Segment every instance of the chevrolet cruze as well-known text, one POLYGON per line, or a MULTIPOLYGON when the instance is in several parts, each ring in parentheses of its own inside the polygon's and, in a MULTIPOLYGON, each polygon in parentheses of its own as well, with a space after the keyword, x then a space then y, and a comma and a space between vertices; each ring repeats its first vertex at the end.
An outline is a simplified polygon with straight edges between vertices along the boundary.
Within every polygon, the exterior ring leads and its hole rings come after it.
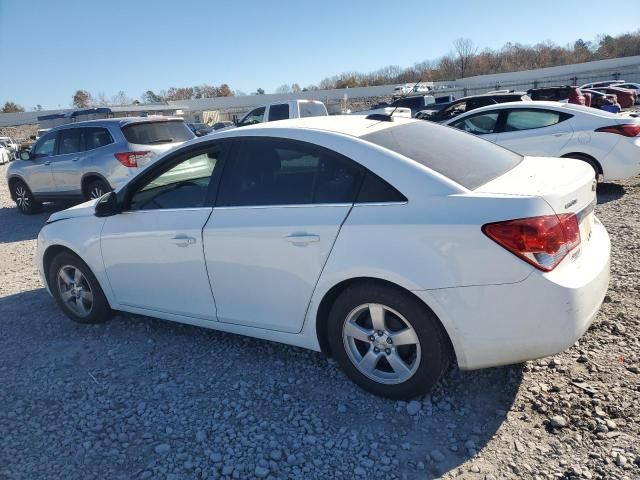
POLYGON ((116 192, 52 215, 38 236, 39 267, 44 284, 68 317, 82 323, 103 322, 115 311, 126 311, 286 343, 324 352, 334 357, 353 381, 373 393, 393 398, 410 398, 431 389, 453 360, 465 370, 519 362, 559 352, 573 344, 593 321, 608 287, 610 247, 607 231, 594 215, 595 181, 591 166, 573 159, 527 158, 459 130, 417 120, 376 115, 310 118, 269 123, 225 131, 186 143, 161 157, 116 192))

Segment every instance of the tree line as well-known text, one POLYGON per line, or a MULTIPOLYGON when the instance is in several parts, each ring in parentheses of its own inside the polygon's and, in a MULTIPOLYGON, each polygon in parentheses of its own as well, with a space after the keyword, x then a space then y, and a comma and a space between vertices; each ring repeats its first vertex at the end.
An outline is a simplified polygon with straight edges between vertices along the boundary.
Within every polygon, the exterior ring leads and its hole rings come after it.
MULTIPOLYGON (((602 35, 591 41, 580 39, 569 45, 559 46, 552 42, 546 42, 530 45, 509 42, 499 49, 479 49, 472 40, 464 38, 455 39, 450 52, 436 60, 427 60, 406 68, 387 66, 368 73, 347 72, 320 80, 319 85, 309 85, 303 88, 297 83, 282 85, 276 89, 276 93, 297 93, 302 91, 344 88, 425 81, 443 81, 463 78, 471 76, 519 71, 636 55, 640 54, 640 30, 616 36, 602 35)), ((159 104, 174 101, 247 95, 239 90, 233 90, 227 83, 216 86, 205 84, 189 87, 174 87, 156 92, 147 89, 138 100, 130 97, 123 90, 109 99, 103 92, 93 95, 86 90, 77 90, 72 97, 72 105, 77 108, 127 105, 144 103, 159 104)), ((25 108, 8 100, 0 112, 5 113, 22 112, 25 108)), ((251 95, 265 94, 265 89, 257 88, 251 95)), ((43 110, 38 104, 33 110, 43 110)))

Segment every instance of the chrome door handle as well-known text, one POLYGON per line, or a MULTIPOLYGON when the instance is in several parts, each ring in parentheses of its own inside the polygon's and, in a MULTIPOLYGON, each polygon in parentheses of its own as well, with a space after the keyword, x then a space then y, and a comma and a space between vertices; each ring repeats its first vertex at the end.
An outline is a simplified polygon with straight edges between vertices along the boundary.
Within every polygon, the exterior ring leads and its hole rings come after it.
POLYGON ((299 245, 300 246, 305 245, 311 243, 319 242, 320 240, 319 235, 303 233, 292 233, 284 237, 285 241, 287 241, 295 245, 299 245))
POLYGON ((563 133, 555 133, 551 135, 555 137, 560 137, 566 135, 563 133))
POLYGON ((73 158, 72 159, 71 158, 72 162, 76 162, 81 159, 78 157, 73 158))
POLYGON ((195 238, 180 234, 175 236, 171 238, 172 243, 173 243, 180 247, 186 247, 190 245, 197 243, 195 238))
POLYGON ((46 167, 47 166, 51 164, 51 161, 47 161, 43 163, 46 167))

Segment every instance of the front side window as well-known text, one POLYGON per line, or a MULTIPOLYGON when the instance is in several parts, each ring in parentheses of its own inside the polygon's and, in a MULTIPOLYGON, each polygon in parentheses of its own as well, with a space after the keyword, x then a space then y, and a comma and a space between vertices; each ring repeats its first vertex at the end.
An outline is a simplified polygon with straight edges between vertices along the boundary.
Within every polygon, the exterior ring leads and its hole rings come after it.
POLYGON ((540 128, 551 126, 556 124, 567 118, 563 118, 562 113, 554 111, 542 110, 513 110, 508 113, 504 129, 507 132, 525 130, 540 128))
POLYGON ((220 157, 221 147, 215 146, 204 152, 200 152, 184 159, 169 169, 157 175, 137 189, 131 198, 130 210, 172 209, 181 208, 197 208, 207 206, 207 196, 211 179, 220 157))
POLYGON ((110 133, 106 128, 96 127, 91 127, 89 128, 85 128, 85 140, 86 150, 91 150, 105 146, 113 143, 113 139, 110 133))
POLYGON ((35 158, 40 158, 50 156, 55 154, 57 132, 53 132, 48 134, 41 138, 33 150, 32 155, 35 158))
POLYGON ((279 104, 277 105, 272 105, 269 110, 269 121, 274 121, 281 120, 289 118, 289 104, 279 104))
POLYGON ((452 118, 463 113, 465 113, 467 105, 466 101, 461 101, 454 104, 444 109, 442 113, 443 118, 452 118))
POLYGON ((466 132, 478 135, 493 133, 495 129, 499 116, 499 112, 489 112, 471 116, 461 120, 459 120, 451 124, 452 127, 462 130, 466 132))
POLYGON ((264 118, 265 112, 266 107, 261 107, 256 109, 255 109, 245 116, 245 118, 240 122, 240 126, 250 125, 263 122, 264 118))
POLYGON ((59 142, 58 154, 61 155, 76 153, 84 150, 83 140, 83 129, 79 128, 72 128, 70 129, 60 131, 58 140, 59 142))
POLYGON ((307 143, 266 138, 260 139, 244 140, 237 145, 237 149, 223 175, 218 196, 217 206, 302 205, 316 203, 350 203, 354 201, 363 171, 362 167, 348 159, 328 150, 307 143))

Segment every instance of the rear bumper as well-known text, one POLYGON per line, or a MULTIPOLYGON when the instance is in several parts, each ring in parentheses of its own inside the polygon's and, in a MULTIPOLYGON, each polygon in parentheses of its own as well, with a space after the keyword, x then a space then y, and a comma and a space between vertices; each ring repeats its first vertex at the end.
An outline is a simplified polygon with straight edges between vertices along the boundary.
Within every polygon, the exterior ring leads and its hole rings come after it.
POLYGON ((510 284, 464 287, 413 292, 432 308, 442 321, 451 338, 460 368, 473 369, 517 363, 561 352, 574 344, 588 328, 596 316, 608 288, 610 257, 610 241, 604 226, 596 219, 589 244, 573 252, 574 259, 568 258, 552 272, 545 273, 535 270, 522 282, 510 284))
POLYGON ((610 152, 606 156, 601 163, 605 180, 622 180, 634 177, 640 174, 640 138, 637 137, 633 138, 622 138, 610 152))

